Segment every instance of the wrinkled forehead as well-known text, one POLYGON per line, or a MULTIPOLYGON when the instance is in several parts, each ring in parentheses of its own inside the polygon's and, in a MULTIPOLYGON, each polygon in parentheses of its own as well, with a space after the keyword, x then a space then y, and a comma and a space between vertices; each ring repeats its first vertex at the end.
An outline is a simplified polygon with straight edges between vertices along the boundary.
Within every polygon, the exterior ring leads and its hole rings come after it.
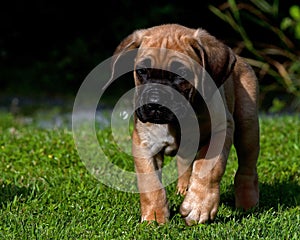
POLYGON ((151 34, 153 35, 144 36, 141 43, 141 47, 146 48, 146 47, 151 48, 163 48, 172 49, 179 52, 183 52, 185 51, 185 47, 183 45, 185 41, 185 38, 182 36, 178 36, 174 34, 171 35, 171 34, 166 35, 162 34, 151 34))
POLYGON ((162 48, 140 48, 136 59, 136 64, 140 64, 142 62, 147 62, 148 67, 167 70, 172 62, 177 61, 175 62, 180 62, 184 64, 188 64, 188 65, 192 64, 191 58, 188 56, 179 52, 173 50, 162 48))
POLYGON ((182 62, 188 63, 193 61, 197 61, 199 60, 197 56, 190 45, 185 36, 174 34, 165 35, 152 33, 152 35, 144 36, 139 48, 137 58, 139 60, 150 58, 151 60, 152 67, 163 67, 168 65, 172 61, 176 60, 182 62))
POLYGON ((138 50, 137 56, 135 60, 135 64, 139 64, 141 62, 146 61, 151 63, 151 67, 154 68, 167 70, 169 69, 172 62, 179 62, 185 65, 188 65, 192 67, 192 65, 198 64, 186 51, 178 50, 180 49, 167 48, 160 46, 155 47, 153 46, 149 47, 144 45, 142 45, 138 50))

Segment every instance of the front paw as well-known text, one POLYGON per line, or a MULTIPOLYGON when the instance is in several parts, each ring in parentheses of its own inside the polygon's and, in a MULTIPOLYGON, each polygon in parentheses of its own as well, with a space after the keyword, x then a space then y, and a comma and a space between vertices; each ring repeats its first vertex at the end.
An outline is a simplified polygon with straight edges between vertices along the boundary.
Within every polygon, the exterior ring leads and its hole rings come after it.
POLYGON ((167 222, 169 218, 169 207, 164 188, 160 190, 155 192, 144 193, 140 193, 141 209, 141 221, 153 222, 154 221, 160 224, 163 224, 167 222))
POLYGON ((212 220, 216 217, 219 204, 220 195, 219 192, 219 188, 207 189, 207 187, 198 188, 194 188, 190 187, 188 191, 182 204, 180 210, 182 217, 184 217, 186 224, 190 226, 199 223, 204 223, 208 221, 208 220, 212 220))
POLYGON ((165 206, 161 208, 148 208, 142 215, 141 221, 143 222, 145 221, 150 223, 153 222, 153 221, 158 223, 159 224, 163 224, 167 222, 169 218, 169 211, 168 206, 165 206))

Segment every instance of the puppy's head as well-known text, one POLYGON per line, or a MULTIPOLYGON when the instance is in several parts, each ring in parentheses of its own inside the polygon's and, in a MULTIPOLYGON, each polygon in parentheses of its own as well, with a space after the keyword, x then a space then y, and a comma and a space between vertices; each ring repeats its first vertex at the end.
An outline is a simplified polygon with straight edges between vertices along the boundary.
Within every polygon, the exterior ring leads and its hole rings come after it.
POLYGON ((136 111, 137 117, 143 122, 148 122, 160 124, 169 123, 176 120, 176 116, 184 116, 185 108, 184 103, 175 98, 173 90, 177 91, 186 100, 192 103, 195 95, 200 92, 203 98, 208 98, 212 93, 212 89, 217 89, 210 86, 212 81, 208 81, 204 74, 207 72, 213 80, 216 87, 220 87, 229 76, 236 60, 232 50, 202 29, 192 29, 174 24, 168 24, 147 29, 137 30, 122 41, 116 50, 114 56, 113 69, 122 55, 132 49, 137 49, 134 65, 134 74, 135 84, 138 88, 136 96, 136 102, 139 106, 136 111))

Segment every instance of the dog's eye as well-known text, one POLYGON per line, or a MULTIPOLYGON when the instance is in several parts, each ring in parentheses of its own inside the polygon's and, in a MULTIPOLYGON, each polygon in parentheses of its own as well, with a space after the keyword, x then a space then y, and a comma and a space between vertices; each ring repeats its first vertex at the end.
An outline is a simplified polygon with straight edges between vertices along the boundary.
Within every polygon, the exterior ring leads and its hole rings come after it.
POLYGON ((136 73, 137 73, 139 77, 144 78, 146 77, 148 73, 148 69, 151 68, 151 60, 149 59, 144 59, 144 60, 138 63, 137 62, 136 69, 136 73))
POLYGON ((187 80, 191 80, 191 79, 193 76, 193 72, 191 70, 181 63, 176 61, 174 61, 171 65, 171 71, 176 74, 179 78, 182 78, 187 80))
POLYGON ((136 70, 137 74, 142 77, 146 75, 147 75, 148 70, 146 69, 148 68, 139 68, 137 69, 136 70))
POLYGON ((193 76, 193 74, 191 70, 185 67, 182 67, 178 69, 178 75, 182 78, 186 79, 187 80, 191 80, 191 79, 193 76))
POLYGON ((137 70, 140 69, 144 69, 151 68, 151 60, 149 59, 144 59, 144 60, 139 62, 139 63, 136 64, 136 68, 137 70))

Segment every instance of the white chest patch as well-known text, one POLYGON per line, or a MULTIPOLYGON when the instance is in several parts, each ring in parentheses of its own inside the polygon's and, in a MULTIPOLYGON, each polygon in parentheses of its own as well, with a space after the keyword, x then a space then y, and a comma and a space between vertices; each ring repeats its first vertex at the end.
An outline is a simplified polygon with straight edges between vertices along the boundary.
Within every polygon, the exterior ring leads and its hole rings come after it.
POLYGON ((174 151, 177 150, 177 144, 174 136, 170 133, 168 124, 157 124, 143 123, 139 121, 137 123, 137 127, 139 134, 141 142, 141 146, 146 147, 149 152, 152 156, 164 150, 164 154, 168 155, 169 154, 174 151))

